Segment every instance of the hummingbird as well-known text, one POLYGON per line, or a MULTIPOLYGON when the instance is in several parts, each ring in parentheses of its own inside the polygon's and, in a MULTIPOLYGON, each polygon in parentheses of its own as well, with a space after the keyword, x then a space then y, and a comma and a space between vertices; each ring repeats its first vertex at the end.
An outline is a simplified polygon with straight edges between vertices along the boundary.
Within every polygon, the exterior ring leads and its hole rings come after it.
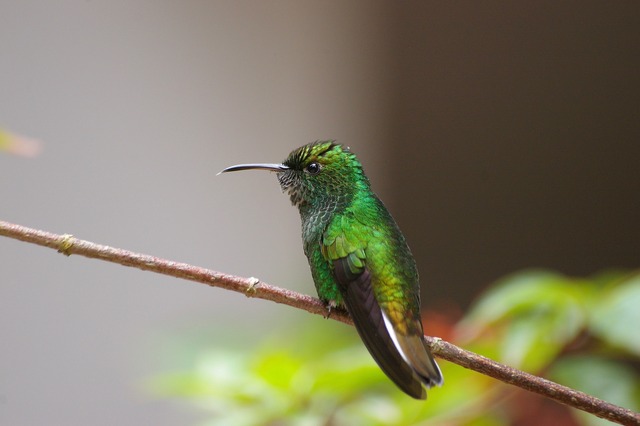
POLYGON ((360 162, 350 149, 330 140, 310 143, 292 151, 282 164, 240 164, 226 168, 219 173, 256 169, 276 172, 281 189, 288 194, 292 204, 298 208, 301 217, 303 246, 319 298, 327 306, 329 314, 334 307, 346 308, 362 341, 380 368, 403 392, 416 399, 426 399, 426 388, 443 385, 443 376, 425 342, 420 312, 420 293, 417 266, 403 234, 387 209, 374 192, 360 162))

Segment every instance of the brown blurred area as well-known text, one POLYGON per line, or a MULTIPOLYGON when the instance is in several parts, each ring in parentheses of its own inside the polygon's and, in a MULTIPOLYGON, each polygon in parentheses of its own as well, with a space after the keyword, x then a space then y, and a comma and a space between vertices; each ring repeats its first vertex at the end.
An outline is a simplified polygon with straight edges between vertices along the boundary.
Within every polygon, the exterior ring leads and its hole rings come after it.
POLYGON ((634 2, 542 2, 406 2, 397 13, 397 37, 394 51, 397 90, 391 142, 384 148, 393 161, 391 176, 397 179, 393 192, 396 215, 407 235, 420 267, 426 304, 435 299, 454 299, 466 304, 479 290, 502 275, 524 267, 554 268, 566 274, 587 275, 605 268, 639 266, 640 249, 640 6, 634 2))

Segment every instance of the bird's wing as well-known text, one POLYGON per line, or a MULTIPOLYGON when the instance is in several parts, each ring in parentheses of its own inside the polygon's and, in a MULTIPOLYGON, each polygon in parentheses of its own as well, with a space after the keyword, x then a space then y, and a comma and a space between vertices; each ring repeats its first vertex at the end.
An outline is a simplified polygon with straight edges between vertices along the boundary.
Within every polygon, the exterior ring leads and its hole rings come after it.
POLYGON ((340 288, 344 303, 352 318, 359 335, 372 356, 386 375, 403 391, 417 399, 426 399, 426 393, 418 377, 411 366, 407 363, 397 347, 397 341, 390 334, 385 323, 385 316, 374 294, 371 271, 367 266, 367 233, 372 231, 356 220, 344 215, 333 220, 324 233, 321 250, 324 257, 332 267, 334 277, 340 288))

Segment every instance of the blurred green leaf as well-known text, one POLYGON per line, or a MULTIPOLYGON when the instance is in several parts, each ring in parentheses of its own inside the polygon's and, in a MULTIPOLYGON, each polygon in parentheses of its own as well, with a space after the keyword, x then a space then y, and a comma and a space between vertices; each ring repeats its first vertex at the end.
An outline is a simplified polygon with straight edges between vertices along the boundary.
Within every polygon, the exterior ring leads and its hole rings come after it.
POLYGON ((568 341, 574 338, 580 330, 579 324, 575 321, 567 320, 566 315, 552 315, 539 313, 513 319, 507 328, 500 345, 500 359, 507 364, 529 371, 539 371, 551 362, 562 350, 568 341))
POLYGON ((559 307, 573 309, 572 316, 582 317, 579 311, 585 300, 586 293, 591 291, 586 282, 575 282, 557 273, 539 270, 529 270, 506 277, 485 293, 466 316, 462 323, 471 328, 482 328, 497 322, 520 314, 537 313, 551 313, 559 307), (581 289, 578 285, 584 285, 581 289))
POLYGON ((537 371, 545 367, 562 351, 563 347, 577 337, 587 321, 586 303, 594 289, 593 284, 583 280, 570 279, 559 274, 547 271, 531 270, 512 275, 502 280, 482 297, 460 324, 459 328, 467 339, 474 337, 491 327, 500 325, 503 331, 498 339, 499 359, 510 365, 532 371, 537 371))
POLYGON ((627 350, 640 357, 640 274, 636 274, 615 287, 609 288, 594 302, 590 326, 591 332, 610 344, 627 350))
POLYGON ((292 387, 292 382, 295 377, 300 371, 302 367, 301 360, 284 351, 279 352, 268 353, 258 358, 255 362, 253 369, 257 374, 260 377, 271 386, 281 389, 287 389, 292 387))
MULTIPOLYGON (((636 411, 640 410, 640 378, 633 368, 611 360, 589 355, 567 357, 555 363, 549 373, 552 379, 574 389, 579 390, 607 401, 636 411)), ((577 410, 575 412, 583 423, 589 425, 610 425, 610 422, 577 410)))

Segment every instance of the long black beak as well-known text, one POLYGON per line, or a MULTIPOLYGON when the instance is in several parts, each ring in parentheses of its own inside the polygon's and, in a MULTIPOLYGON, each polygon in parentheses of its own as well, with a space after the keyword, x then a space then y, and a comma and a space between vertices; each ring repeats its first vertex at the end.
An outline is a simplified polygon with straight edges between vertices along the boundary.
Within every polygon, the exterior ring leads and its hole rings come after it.
POLYGON ((228 167, 219 172, 218 175, 223 173, 237 171, 248 170, 253 169, 257 169, 280 172, 284 171, 290 168, 282 164, 264 164, 258 163, 256 164, 241 164, 228 167))

